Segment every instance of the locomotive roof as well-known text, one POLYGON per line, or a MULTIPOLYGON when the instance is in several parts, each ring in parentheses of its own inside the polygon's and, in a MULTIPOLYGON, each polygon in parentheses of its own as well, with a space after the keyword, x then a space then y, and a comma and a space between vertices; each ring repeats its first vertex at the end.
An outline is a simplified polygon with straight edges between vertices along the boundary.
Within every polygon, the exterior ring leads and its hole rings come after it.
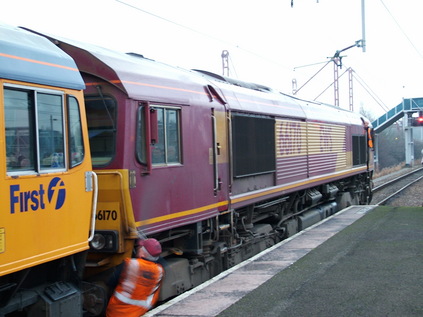
MULTIPOLYGON (((107 81, 126 93, 130 98, 141 99, 152 97, 157 97, 158 93, 153 89, 158 88, 168 88, 175 92, 179 91, 181 93, 172 95, 172 101, 177 102, 188 102, 187 97, 187 92, 204 95, 204 87, 208 82, 193 72, 187 70, 162 63, 146 58, 139 54, 118 52, 93 45, 59 37, 42 34, 44 36, 57 43, 59 47, 74 58, 80 71, 84 73, 93 75, 99 78, 107 81)), ((167 97, 162 94, 161 97, 165 99, 167 97)))
POLYGON ((221 92, 223 92, 223 101, 227 98, 228 103, 232 110, 247 111, 265 114, 275 114, 283 111, 287 116, 304 118, 304 113, 299 104, 296 100, 282 95, 264 86, 217 75, 210 72, 184 69, 159 62, 146 58, 139 54, 118 52, 93 45, 59 37, 43 35, 59 44, 57 45, 74 58, 81 72, 93 75, 107 81, 126 93, 130 98, 139 99, 148 99, 157 101, 158 97, 163 101, 187 103, 193 98, 200 95, 205 95, 205 87, 220 87, 214 91, 222 97, 221 92), (170 92, 167 94, 154 89, 163 88, 170 92), (282 99, 284 105, 278 109, 282 99), (219 82, 225 84, 219 86, 219 82))
POLYGON ((339 123, 348 124, 352 123, 361 125, 360 116, 347 110, 334 106, 313 101, 308 101, 282 93, 265 86, 233 79, 206 71, 196 70, 198 72, 214 81, 215 85, 219 87, 227 99, 231 100, 231 110, 235 110, 245 112, 254 112, 262 114, 277 115, 284 117, 339 123))
POLYGON ((157 97, 162 101, 189 103, 189 99, 205 94, 205 87, 217 87, 216 92, 223 95, 223 100, 227 101, 231 110, 252 113, 272 115, 310 120, 325 121, 348 124, 361 122, 358 115, 340 108, 315 102, 307 101, 281 93, 265 86, 238 80, 218 75, 210 72, 198 70, 191 71, 169 65, 146 58, 139 54, 118 52, 86 43, 81 43, 77 41, 43 35, 53 41, 66 52, 74 58, 81 72, 93 75, 114 85, 126 93, 130 98, 139 99, 146 99, 157 101, 157 97), (164 95, 162 88, 172 92, 164 95))
POLYGON ((86 87, 74 61, 65 53, 45 38, 16 27, 0 24, 0 77, 15 80, 80 90, 86 87))

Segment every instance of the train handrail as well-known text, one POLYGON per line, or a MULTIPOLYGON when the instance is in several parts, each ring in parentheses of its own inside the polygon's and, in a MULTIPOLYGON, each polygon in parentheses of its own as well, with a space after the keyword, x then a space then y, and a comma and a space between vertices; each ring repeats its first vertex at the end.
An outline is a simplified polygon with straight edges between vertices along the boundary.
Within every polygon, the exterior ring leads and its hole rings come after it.
POLYGON ((229 150, 229 174, 230 172, 229 184, 230 188, 232 188, 234 176, 234 171, 233 173, 234 168, 233 163, 232 157, 233 159, 233 146, 232 142, 233 138, 232 123, 232 119, 230 114, 229 112, 227 116, 228 128, 229 150))
POLYGON ((217 135, 217 125, 216 118, 213 113, 212 117, 213 127, 214 148, 213 149, 214 170, 214 190, 215 192, 219 190, 218 168, 218 154, 217 135))
POLYGON ((92 208, 91 229, 90 235, 88 239, 88 242, 91 242, 94 237, 95 232, 96 216, 97 205, 98 195, 98 178, 96 173, 92 171, 91 170, 91 175, 93 182, 94 187, 93 188, 93 201, 92 208))

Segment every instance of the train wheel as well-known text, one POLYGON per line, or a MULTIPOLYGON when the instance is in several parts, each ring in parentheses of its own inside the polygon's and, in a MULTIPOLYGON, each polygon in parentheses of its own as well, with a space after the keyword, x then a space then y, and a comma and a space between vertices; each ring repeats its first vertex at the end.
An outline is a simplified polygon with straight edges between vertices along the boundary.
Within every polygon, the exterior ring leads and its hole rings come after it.
POLYGON ((88 317, 89 316, 99 316, 103 315, 107 306, 106 286, 103 286, 92 283, 83 282, 83 296, 84 300, 83 304, 84 312, 85 310, 84 316, 88 317))
POLYGON ((341 192, 343 193, 339 194, 336 200, 337 206, 338 204, 338 209, 341 210, 346 208, 354 204, 355 198, 354 200, 350 192, 341 192))

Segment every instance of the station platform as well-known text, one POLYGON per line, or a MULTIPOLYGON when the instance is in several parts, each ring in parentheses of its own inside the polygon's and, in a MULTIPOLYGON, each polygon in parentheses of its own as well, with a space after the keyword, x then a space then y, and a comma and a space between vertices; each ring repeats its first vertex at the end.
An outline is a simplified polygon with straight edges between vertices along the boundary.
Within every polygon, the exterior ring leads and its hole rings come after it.
POLYGON ((423 316, 423 207, 402 207, 352 206, 340 212, 280 243, 192 290, 149 312, 144 316, 205 316, 235 317, 239 316, 423 316))

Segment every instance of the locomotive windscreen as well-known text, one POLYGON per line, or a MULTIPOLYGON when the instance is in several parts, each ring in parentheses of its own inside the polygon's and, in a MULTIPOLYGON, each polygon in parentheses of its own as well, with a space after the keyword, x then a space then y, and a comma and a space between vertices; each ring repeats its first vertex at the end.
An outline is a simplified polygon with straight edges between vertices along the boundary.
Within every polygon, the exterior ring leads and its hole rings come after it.
POLYGON ((266 173, 274 172, 276 167, 275 158, 275 119, 267 117, 250 116, 239 114, 233 114, 232 119, 233 162, 234 168, 234 177, 241 177, 266 173))
POLYGON ((109 163, 115 155, 116 149, 116 123, 117 107, 116 102, 112 97, 96 96, 85 97, 85 102, 87 117, 89 136, 90 140, 91 154, 94 166, 103 166, 109 163))

